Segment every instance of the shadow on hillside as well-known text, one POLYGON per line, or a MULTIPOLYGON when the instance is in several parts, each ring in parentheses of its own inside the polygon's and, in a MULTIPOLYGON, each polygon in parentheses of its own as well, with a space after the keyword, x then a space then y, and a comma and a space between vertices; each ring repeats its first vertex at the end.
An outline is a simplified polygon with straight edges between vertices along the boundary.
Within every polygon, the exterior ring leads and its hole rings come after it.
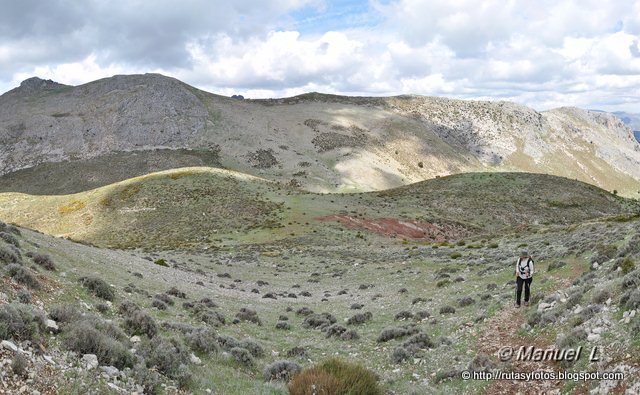
POLYGON ((221 167, 219 161, 219 151, 190 150, 182 149, 173 150, 167 149, 156 150, 112 153, 94 158, 53 163, 44 163, 34 167, 13 172, 0 177, 0 192, 16 192, 34 195, 66 195, 86 191, 135 177, 151 173, 175 168, 200 166, 211 167, 221 167))

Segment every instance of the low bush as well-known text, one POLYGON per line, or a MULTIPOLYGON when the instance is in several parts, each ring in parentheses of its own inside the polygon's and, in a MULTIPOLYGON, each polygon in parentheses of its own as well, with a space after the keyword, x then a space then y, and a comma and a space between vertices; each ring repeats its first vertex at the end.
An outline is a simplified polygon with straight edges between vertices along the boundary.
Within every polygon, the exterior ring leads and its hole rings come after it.
POLYGON ((123 327, 132 335, 146 335, 150 338, 152 338, 158 334, 158 327, 154 319, 146 312, 130 301, 124 301, 119 308, 120 313, 124 315, 123 327))
POLYGON ((245 366, 252 366, 255 364, 251 353, 246 349, 238 347, 233 347, 230 351, 232 357, 239 363, 245 366))
POLYGON ((454 314, 456 311, 454 307, 450 306, 443 306, 440 310, 440 314, 454 314))
POLYGON ((635 264, 633 260, 629 257, 626 257, 622 262, 620 265, 622 274, 626 275, 627 274, 631 272, 635 269, 635 264))
POLYGON ((191 378, 191 373, 188 367, 190 356, 187 350, 181 342, 175 338, 169 338, 161 336, 157 336, 150 340, 146 340, 141 343, 139 352, 143 356, 148 368, 156 368, 159 372, 172 379, 177 381, 180 387, 185 387, 189 382, 191 378))
POLYGON ((419 331, 415 328, 411 327, 400 327, 396 328, 387 328, 383 330, 377 338, 377 342, 386 342, 391 340, 408 336, 416 333, 419 331))
POLYGON ((303 322, 303 327, 307 328, 311 328, 322 329, 329 326, 337 321, 335 317, 328 313, 315 314, 308 315, 303 322))
POLYGON ((224 335, 219 335, 217 339, 218 344, 225 350, 227 351, 231 350, 231 349, 239 346, 239 341, 234 338, 230 336, 224 335))
POLYGON ((458 305, 461 307, 465 307, 471 305, 475 303, 475 301, 472 297, 468 296, 467 296, 465 297, 464 297, 458 301, 458 305))
POLYGON ((33 340, 38 338, 40 333, 44 331, 45 327, 45 318, 43 314, 28 305, 17 303, 9 303, 11 304, 0 305, 0 339, 33 340))
POLYGON ((298 373, 302 370, 302 366, 298 363, 286 360, 280 360, 282 361, 277 361, 266 366, 263 372, 264 377, 265 381, 280 381, 289 382, 294 375, 298 373))
POLYGON ((278 323, 277 321, 275 328, 278 329, 285 330, 289 330, 291 329, 291 325, 288 322, 284 321, 279 321, 278 323))
POLYGON ((22 377, 26 377, 27 375, 28 363, 27 359, 22 352, 19 352, 14 355, 11 365, 11 367, 13 374, 22 377))
POLYGON ((392 362, 396 363, 400 363, 404 361, 410 359, 411 355, 404 347, 400 346, 396 347, 395 347, 391 355, 391 358, 392 362))
POLYGON ((238 323, 244 321, 251 322, 256 324, 261 327, 262 323, 255 310, 248 308, 241 308, 237 314, 236 312, 234 323, 238 323))
POLYGON ((112 301, 115 299, 115 292, 112 287, 103 280, 97 277, 90 276, 80 277, 79 281, 81 285, 89 290, 96 296, 105 300, 112 301))
POLYGON ((216 353, 220 350, 217 341, 217 335, 213 329, 206 327, 202 327, 191 331, 191 332, 186 335, 186 339, 187 343, 193 351, 207 354, 212 353, 216 353))
POLYGON ((348 319, 347 322, 348 325, 356 325, 363 324, 368 321, 372 319, 372 313, 370 312, 366 312, 364 313, 360 313, 356 314, 348 319))
POLYGON ((244 339, 239 342, 238 347, 248 350, 250 352, 252 356, 256 358, 260 358, 264 356, 264 350, 260 344, 259 344, 255 341, 251 339, 244 339))
POLYGON ((20 244, 17 238, 13 235, 3 231, 0 231, 0 239, 4 240, 5 242, 14 246, 18 248, 20 248, 20 244))
POLYGON ((33 289, 40 289, 40 284, 36 276, 31 269, 16 263, 12 263, 7 266, 5 270, 9 276, 13 278, 17 282, 23 284, 33 289))
POLYGON ((29 304, 31 301, 31 294, 28 290, 24 289, 22 289, 18 291, 17 295, 16 295, 19 302, 25 304, 29 304))
POLYGON ((63 343, 65 347, 72 351, 83 354, 95 354, 100 364, 114 366, 119 369, 133 366, 134 358, 126 345, 117 329, 94 317, 70 323, 65 327, 63 335, 63 343))
POLYGON ((19 263, 22 261, 20 257, 16 252, 9 248, 4 246, 0 245, 0 263, 6 264, 15 263, 19 263))
POLYGON ((37 254, 31 254, 32 256, 31 257, 34 262, 35 263, 40 266, 49 271, 54 271, 56 270, 56 266, 52 259, 49 255, 37 254))

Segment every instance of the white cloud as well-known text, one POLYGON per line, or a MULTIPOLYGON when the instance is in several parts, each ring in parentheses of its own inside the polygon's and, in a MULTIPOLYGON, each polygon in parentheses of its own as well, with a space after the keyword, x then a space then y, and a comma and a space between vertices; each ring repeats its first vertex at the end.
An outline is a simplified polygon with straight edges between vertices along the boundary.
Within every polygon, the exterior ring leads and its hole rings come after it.
POLYGON ((407 93, 456 97, 512 100, 541 109, 553 106, 568 105, 640 112, 640 1, 560 0, 542 0, 534 2, 523 0, 401 0, 382 3, 371 0, 373 17, 362 19, 376 21, 374 25, 336 28, 318 33, 281 29, 280 25, 297 26, 294 19, 327 21, 317 15, 323 10, 331 14, 332 0, 283 0, 268 2, 245 0, 232 2, 193 0, 180 7, 169 1, 161 1, 154 7, 118 2, 108 9, 95 0, 75 6, 68 14, 75 19, 59 26, 42 22, 42 16, 26 18, 25 26, 0 27, 0 89, 15 86, 21 79, 34 75, 74 84, 119 73, 162 72, 202 88, 224 94, 240 93, 248 97, 286 96, 314 90, 332 93, 381 95, 407 93), (306 9, 308 14, 297 16, 290 11, 306 9), (138 24, 142 14, 147 16, 138 24))

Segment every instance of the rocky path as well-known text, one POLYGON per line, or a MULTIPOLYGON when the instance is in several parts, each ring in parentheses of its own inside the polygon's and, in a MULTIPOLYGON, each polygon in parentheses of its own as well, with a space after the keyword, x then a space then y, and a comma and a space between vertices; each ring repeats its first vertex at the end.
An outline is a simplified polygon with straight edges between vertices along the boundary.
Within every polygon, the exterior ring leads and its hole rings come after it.
MULTIPOLYGON (((517 309, 512 305, 504 308, 491 319, 484 332, 480 334, 478 341, 478 350, 492 356, 497 356, 503 347, 511 347, 516 350, 523 346, 527 347, 532 346, 543 349, 554 347, 548 340, 540 336, 532 337, 521 337, 516 334, 525 321, 525 314, 527 310, 535 307, 524 307, 517 309)), ((561 381, 552 381, 548 380, 527 382, 523 380, 493 380, 485 389, 485 394, 537 394, 544 393, 549 394, 560 393, 561 381)), ((540 362, 530 361, 516 361, 514 357, 511 361, 507 362, 501 370, 505 372, 511 371, 516 372, 553 371, 559 369, 555 364, 547 361, 540 362)))

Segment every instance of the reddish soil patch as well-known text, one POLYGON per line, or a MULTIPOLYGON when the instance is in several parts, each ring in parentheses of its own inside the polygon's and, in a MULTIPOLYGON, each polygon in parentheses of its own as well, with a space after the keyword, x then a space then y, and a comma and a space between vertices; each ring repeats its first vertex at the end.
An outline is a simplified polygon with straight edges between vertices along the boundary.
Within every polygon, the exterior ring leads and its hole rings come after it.
POLYGON ((459 225, 443 224, 439 224, 409 220, 402 220, 394 218, 379 218, 375 219, 359 218, 346 215, 331 215, 315 219, 325 221, 336 221, 351 229, 362 229, 374 232, 386 236, 393 236, 406 239, 427 239, 439 242, 462 237, 468 233, 466 229, 459 225))

